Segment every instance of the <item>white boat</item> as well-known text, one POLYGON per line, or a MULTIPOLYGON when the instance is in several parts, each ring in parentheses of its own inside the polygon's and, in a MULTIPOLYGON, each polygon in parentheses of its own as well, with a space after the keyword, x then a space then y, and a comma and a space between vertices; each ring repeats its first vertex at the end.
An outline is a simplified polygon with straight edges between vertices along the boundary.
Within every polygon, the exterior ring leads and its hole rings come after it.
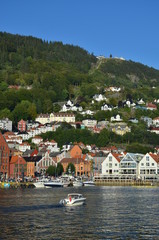
POLYGON ((61 200, 60 203, 61 205, 68 206, 79 206, 84 204, 86 200, 86 198, 84 198, 82 194, 74 193, 70 193, 72 194, 68 194, 67 198, 61 200))
POLYGON ((44 183, 44 186, 48 188, 61 187, 63 187, 63 183, 59 180, 54 180, 44 183))
POLYGON ((75 180, 74 182, 73 180, 73 186, 76 187, 82 187, 83 186, 83 182, 79 180, 75 180))
POLYGON ((36 188, 44 188, 44 186, 45 188, 44 183, 47 183, 49 180, 47 178, 43 178, 41 179, 35 180, 37 181, 33 183, 36 188))
POLYGON ((94 181, 93 181, 87 180, 89 181, 85 181, 83 182, 84 186, 95 186, 95 185, 94 181))

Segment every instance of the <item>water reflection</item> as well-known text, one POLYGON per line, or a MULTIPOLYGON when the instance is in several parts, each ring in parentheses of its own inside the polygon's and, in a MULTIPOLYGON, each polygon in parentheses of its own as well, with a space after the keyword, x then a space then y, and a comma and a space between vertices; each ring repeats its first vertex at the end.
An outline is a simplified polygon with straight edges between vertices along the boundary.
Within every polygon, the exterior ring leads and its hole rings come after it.
POLYGON ((159 233, 158 225, 159 223, 159 207, 158 202, 159 188, 142 189, 129 187, 92 187, 84 188, 74 189, 67 188, 61 189, 46 189, 0 190, 0 215, 1 219, 0 232, 0 239, 33 239, 43 239, 41 240, 50 239, 158 239, 159 233), (58 202, 65 197, 69 192, 78 192, 83 194, 87 199, 85 205, 76 207, 62 207, 58 202))

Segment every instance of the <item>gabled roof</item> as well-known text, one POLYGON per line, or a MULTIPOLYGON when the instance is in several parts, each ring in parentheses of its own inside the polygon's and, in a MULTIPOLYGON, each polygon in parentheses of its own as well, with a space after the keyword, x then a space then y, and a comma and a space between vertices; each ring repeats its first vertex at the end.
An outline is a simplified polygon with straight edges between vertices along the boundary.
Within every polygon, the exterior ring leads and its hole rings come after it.
POLYGON ((157 154, 149 153, 150 156, 158 163, 159 163, 159 154, 157 154))
POLYGON ((122 161, 121 160, 122 155, 123 156, 122 154, 112 153, 111 153, 118 162, 122 161))

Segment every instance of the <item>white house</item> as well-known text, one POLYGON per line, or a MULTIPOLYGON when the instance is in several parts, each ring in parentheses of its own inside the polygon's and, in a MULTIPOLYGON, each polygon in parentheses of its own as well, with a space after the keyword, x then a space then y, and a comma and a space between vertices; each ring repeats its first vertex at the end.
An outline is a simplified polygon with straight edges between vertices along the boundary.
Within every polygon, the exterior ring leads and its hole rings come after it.
POLYGON ((93 99, 97 101, 98 102, 106 100, 106 97, 101 94, 95 94, 93 97, 93 99))
POLYGON ((94 113, 94 111, 88 110, 81 112, 82 115, 93 115, 94 113))
POLYGON ((112 111, 113 107, 111 105, 105 104, 102 106, 101 105, 101 110, 106 111, 112 111))
POLYGON ((143 99, 139 99, 137 102, 137 104, 142 105, 146 104, 145 103, 143 99))
POLYGON ((0 119, 0 129, 12 131, 12 121, 7 118, 3 118, 5 119, 0 119))
POLYGON ((159 117, 157 117, 153 119, 153 125, 157 126, 155 127, 159 126, 159 117))
POLYGON ((143 154, 135 153, 127 153, 120 162, 119 169, 119 173, 127 178, 139 178, 140 173, 139 172, 139 163, 142 159, 144 155, 143 154))
POLYGON ((110 121, 111 119, 111 122, 116 121, 117 122, 122 121, 122 120, 119 114, 118 114, 115 116, 111 117, 110 121))
POLYGON ((108 155, 102 163, 102 175, 119 175, 119 164, 122 156, 121 154, 113 153, 109 153, 108 155))
POLYGON ((86 119, 81 122, 87 127, 95 127, 97 124, 97 120, 90 119, 86 119))
POLYGON ((155 179, 159 173, 159 154, 147 153, 142 159, 139 163, 139 167, 140 175, 141 179, 155 179))
POLYGON ((43 142, 43 141, 42 137, 38 136, 36 136, 32 138, 32 143, 33 143, 37 145, 42 142, 43 142))
POLYGON ((28 142, 24 142, 22 143, 17 145, 16 147, 19 151, 24 152, 27 150, 30 150, 31 148, 30 144, 26 143, 28 142))

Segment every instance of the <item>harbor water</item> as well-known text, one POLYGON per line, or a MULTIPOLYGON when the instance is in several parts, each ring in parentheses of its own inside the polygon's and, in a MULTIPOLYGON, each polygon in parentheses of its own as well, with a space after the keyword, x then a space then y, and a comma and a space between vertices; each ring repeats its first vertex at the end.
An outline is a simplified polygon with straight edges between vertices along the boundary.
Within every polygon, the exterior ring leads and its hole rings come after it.
POLYGON ((19 240, 17 239, 45 240, 56 239, 54 240, 69 239, 152 239, 159 239, 159 187, 122 187, 96 186, 94 187, 66 188, 20 189, 0 189, 0 240, 19 240), (63 207, 59 205, 59 201, 67 196, 67 194, 72 192, 77 193, 82 193, 85 198, 86 196, 86 204, 82 206, 70 207, 63 207))

